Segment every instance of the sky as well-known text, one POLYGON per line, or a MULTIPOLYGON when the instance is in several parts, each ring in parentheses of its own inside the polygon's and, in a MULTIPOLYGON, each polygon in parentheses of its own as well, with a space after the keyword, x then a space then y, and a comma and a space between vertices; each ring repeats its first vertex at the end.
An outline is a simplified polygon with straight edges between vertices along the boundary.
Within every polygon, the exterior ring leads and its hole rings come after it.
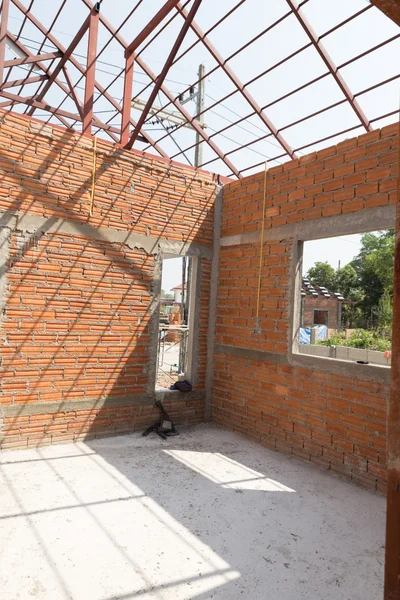
POLYGON ((358 254, 361 247, 361 235, 349 235, 319 240, 308 241, 304 243, 303 252, 303 274, 306 274, 309 269, 317 262, 327 262, 337 270, 340 261, 340 267, 344 266, 348 263, 358 254))
MULTIPOLYGON (((323 35, 337 24, 368 5, 367 0, 310 0, 302 9, 336 65, 340 65, 385 40, 400 33, 398 27, 374 7, 343 27, 328 35, 323 35)), ((297 148, 342 129, 360 124, 348 102, 289 128, 284 126, 345 98, 333 78, 329 75, 298 93, 264 110, 292 147, 297 148)), ((227 62, 245 85, 254 77, 307 44, 309 40, 296 18, 292 15, 227 62)), ((245 0, 231 16, 210 33, 209 38, 223 57, 228 58, 268 26, 288 12, 287 0, 245 0)), ((297 87, 325 73, 326 67, 314 47, 309 47, 281 66, 246 86, 260 106, 265 106, 297 87)), ((375 84, 397 75, 399 70, 400 37, 374 52, 339 70, 353 93, 357 94, 375 84)), ((101 12, 115 27, 119 26, 133 6, 140 5, 134 15, 119 31, 126 41, 131 41, 163 4, 166 0, 144 0, 140 3, 123 0, 102 0, 101 12)), ((203 44, 198 44, 170 69, 165 83, 176 96, 196 81, 199 64, 204 63, 207 73, 217 64, 203 44)), ((316 257, 335 266, 349 262, 358 251, 357 238, 352 235, 352 239, 324 240, 310 244, 305 256, 305 269, 309 268, 316 257)), ((373 91, 356 96, 369 120, 399 108, 399 78, 373 91)), ((236 93, 205 114, 208 135, 250 113, 251 109, 240 94, 236 93)), ((224 153, 266 134, 267 130, 259 117, 253 116, 213 138, 224 153)), ((82 0, 68 0, 52 32, 66 48, 89 13, 82 0)), ((149 67, 158 75, 183 22, 179 15, 141 55, 149 67)), ((124 65, 124 50, 114 39, 97 62, 96 79, 106 88, 124 65)), ((229 155, 239 169, 278 155, 281 149, 272 137, 229 155)), ((198 23, 205 31, 237 4, 239 0, 203 0, 196 17, 198 23)), ((235 88, 221 69, 216 69, 205 81, 206 107, 222 99, 235 88)), ((170 157, 194 143, 194 131, 182 127, 173 137, 161 140, 160 144, 170 157)), ((32 12, 46 27, 50 26, 61 2, 52 0, 34 0, 32 12)), ((135 63, 133 94, 146 101, 151 88, 145 89, 149 79, 141 67, 135 63)), ((33 25, 26 21, 21 40, 35 54, 43 37, 33 25)), ((118 127, 120 118, 110 113, 110 104, 102 98, 95 103, 95 110, 99 118, 118 127)), ((299 156, 365 132, 360 125, 351 132, 299 151, 299 156)), ((9 28, 15 35, 23 23, 23 16, 11 2, 9 28)), ((56 107, 65 97, 54 84, 45 99, 56 107)), ((161 124, 153 122, 144 128, 157 140, 165 134, 161 124)), ((110 94, 120 101, 123 89, 123 78, 119 77, 110 87, 110 94)), ((208 170, 227 175, 227 167, 219 160, 206 166, 208 170)), ((109 32, 100 24, 98 50, 102 49, 109 38, 109 32)), ((86 53, 87 39, 85 35, 74 54, 82 62, 86 53)), ((178 56, 197 40, 195 34, 189 30, 178 56)), ((194 149, 176 156, 177 161, 193 163, 194 149)), ((172 264, 165 269, 171 274, 164 287, 176 285, 172 264)), ((69 74, 74 84, 78 81, 79 73, 73 66, 68 66, 69 74)), ((373 124, 377 127, 396 121, 394 114, 373 124)), ((204 145, 204 162, 216 158, 211 149, 204 145)), ((62 105, 65 110, 77 112, 73 102, 70 98, 62 105)), ((25 89, 24 95, 34 94, 38 84, 32 84, 25 89)), ((189 100, 184 107, 194 115, 195 103, 189 100)), ((50 114, 37 109, 34 116, 47 119, 50 114)), ((23 77, 27 73, 17 67, 14 78, 23 77)), ((160 93, 156 104, 166 104, 166 96, 160 93)), ((83 100, 83 81, 77 87, 77 93, 83 100)), ((47 43, 41 52, 50 52, 54 47, 47 43)), ((17 104, 15 110, 22 112, 26 107, 17 104)), ((287 160, 270 161, 270 166, 287 160)), ((142 142, 134 147, 147 149, 142 142)), ((21 0, 26 7, 31 0, 21 0)), ((14 57, 7 50, 6 59, 14 57)), ((133 110, 133 116, 137 119, 139 113, 133 110)))

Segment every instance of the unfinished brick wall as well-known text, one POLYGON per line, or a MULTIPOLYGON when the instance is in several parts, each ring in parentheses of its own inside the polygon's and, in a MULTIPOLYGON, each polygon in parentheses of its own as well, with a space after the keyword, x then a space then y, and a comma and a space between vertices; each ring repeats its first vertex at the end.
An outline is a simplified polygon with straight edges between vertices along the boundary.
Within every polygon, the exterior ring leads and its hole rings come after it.
MULTIPOLYGON (((93 142, 59 128, 46 126, 32 119, 7 113, 0 124, 0 200, 1 220, 3 285, 1 299, 3 311, 0 334, 2 428, 1 448, 26 446, 85 438, 89 435, 122 433, 147 425, 156 418, 149 382, 149 359, 153 351, 150 327, 155 282, 161 259, 160 240, 184 248, 185 244, 200 248, 201 290, 197 390, 204 387, 210 270, 210 257, 201 256, 201 249, 212 245, 213 208, 216 186, 212 175, 134 151, 122 151, 104 141, 97 141, 96 184, 93 202, 93 217, 89 215, 93 157, 93 142)), ((177 422, 197 422, 203 419, 204 399, 200 393, 181 397, 174 396, 165 404, 177 422)))
POLYGON ((327 367, 321 370, 296 366, 289 341, 292 313, 289 304, 293 286, 293 262, 296 224, 311 222, 316 229, 321 219, 327 219, 389 206, 396 201, 398 129, 397 124, 361 136, 270 169, 267 177, 266 238, 263 250, 260 321, 261 333, 254 333, 256 322, 256 303, 260 249, 259 234, 261 228, 264 172, 227 184, 224 188, 219 293, 218 298, 213 413, 214 421, 239 431, 270 447, 298 456, 327 467, 373 488, 384 489, 386 474, 386 407, 388 396, 387 377, 380 383, 369 376, 365 378, 359 370, 352 376, 344 376, 327 367))

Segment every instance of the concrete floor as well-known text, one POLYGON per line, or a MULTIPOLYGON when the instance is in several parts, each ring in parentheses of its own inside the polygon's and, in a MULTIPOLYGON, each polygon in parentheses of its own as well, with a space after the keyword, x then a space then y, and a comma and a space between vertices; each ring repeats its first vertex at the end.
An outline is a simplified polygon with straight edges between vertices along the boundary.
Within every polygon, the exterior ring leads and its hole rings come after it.
POLYGON ((379 600, 382 596, 385 503, 383 499, 301 462, 267 450, 233 433, 210 426, 199 426, 184 431, 177 437, 164 442, 153 434, 147 438, 136 435, 42 448, 37 450, 3 452, 0 456, 1 474, 0 503, 0 597, 9 600, 37 598, 43 600, 126 600, 131 599, 190 600, 237 600, 379 600))

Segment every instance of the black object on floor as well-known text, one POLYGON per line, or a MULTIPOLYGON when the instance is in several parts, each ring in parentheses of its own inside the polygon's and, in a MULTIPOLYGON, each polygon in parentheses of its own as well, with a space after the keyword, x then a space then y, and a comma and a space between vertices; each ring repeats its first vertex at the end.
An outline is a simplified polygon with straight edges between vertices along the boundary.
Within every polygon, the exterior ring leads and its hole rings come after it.
POLYGON ((142 436, 148 436, 152 431, 156 432, 158 436, 165 440, 168 437, 178 435, 174 425, 170 419, 168 414, 165 410, 160 399, 155 401, 156 406, 160 409, 162 416, 143 432, 142 436))

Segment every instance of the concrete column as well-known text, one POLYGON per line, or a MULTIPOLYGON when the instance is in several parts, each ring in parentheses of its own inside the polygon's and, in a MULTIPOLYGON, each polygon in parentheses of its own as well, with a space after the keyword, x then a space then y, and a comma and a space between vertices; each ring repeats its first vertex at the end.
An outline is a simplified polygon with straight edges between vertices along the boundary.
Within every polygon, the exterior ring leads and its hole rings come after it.
POLYGON ((205 409, 204 418, 205 422, 211 421, 214 366, 215 338, 218 287, 219 271, 220 249, 221 226, 222 216, 223 188, 220 188, 216 196, 214 206, 213 252, 211 270, 211 279, 210 294, 209 313, 207 343, 207 360, 205 390, 205 409))

